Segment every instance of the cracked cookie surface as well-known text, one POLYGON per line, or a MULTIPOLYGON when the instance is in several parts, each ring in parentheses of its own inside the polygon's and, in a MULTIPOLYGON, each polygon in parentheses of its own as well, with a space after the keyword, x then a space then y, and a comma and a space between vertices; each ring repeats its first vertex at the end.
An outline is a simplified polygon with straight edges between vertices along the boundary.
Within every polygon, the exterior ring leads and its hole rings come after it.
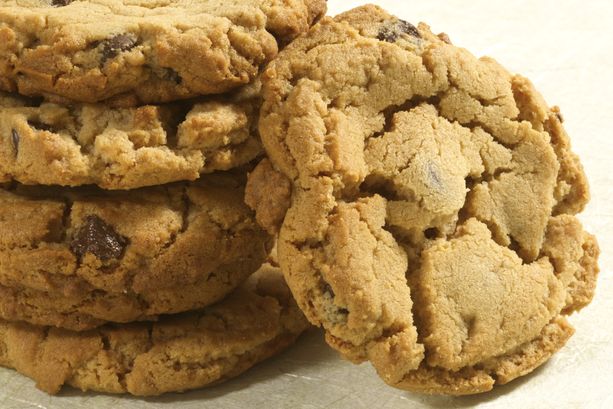
POLYGON ((248 195, 248 203, 258 212, 257 219, 271 232, 279 229, 278 260, 297 302, 313 324, 324 326, 328 343, 354 362, 370 360, 386 383, 402 388, 431 393, 465 394, 483 392, 531 371, 564 345, 573 331, 562 315, 579 309, 591 301, 598 271, 596 239, 584 231, 576 216, 590 199, 585 175, 577 157, 573 154, 557 108, 549 108, 527 79, 511 74, 489 57, 476 58, 464 49, 453 46, 447 35, 434 35, 424 23, 416 27, 374 6, 364 6, 332 18, 327 18, 280 53, 263 74, 263 104, 259 125, 263 145, 274 168, 265 163, 252 173, 246 192, 258 189, 270 192, 263 196, 287 199, 274 209, 257 202, 257 194, 248 195), (287 179, 266 188, 267 180, 287 179))
POLYGON ((0 229, 5 233, 0 240, 0 317, 7 320, 17 320, 78 330, 96 327, 107 321, 118 322, 153 319, 158 315, 197 309, 216 302, 234 289, 261 265, 266 258, 273 240, 257 225, 253 214, 242 202, 244 187, 244 173, 208 175, 193 183, 180 183, 123 192, 110 192, 91 187, 71 188, 14 186, 0 191, 0 229))
POLYGON ((252 81, 262 66, 277 54, 278 48, 304 32, 326 12, 325 0, 234 0, 230 2, 215 0, 137 0, 83 0, 61 1, 39 0, 8 0, 0 4, 0 89, 30 96, 55 95, 78 101, 91 103, 111 99, 129 100, 138 103, 166 102, 201 95, 224 92, 252 81))
POLYGON ((66 384, 84 390, 91 390, 112 393, 127 393, 143 396, 158 395, 166 392, 181 391, 198 388, 237 376, 259 362, 285 349, 308 327, 308 323, 294 302, 279 270, 266 264, 242 286, 221 302, 200 311, 164 317, 154 323, 109 324, 94 330, 82 332, 0 321, 0 365, 11 367, 36 381, 38 387, 48 393, 55 394, 66 384))
POLYGON ((257 133, 257 114, 260 105, 259 86, 257 81, 230 96, 211 98, 203 101, 155 106, 151 105, 134 108, 112 108, 103 104, 80 104, 69 106, 33 101, 10 94, 0 94, 0 182, 16 181, 26 184, 73 186, 95 184, 105 189, 131 189, 185 180, 196 180, 201 174, 221 170, 227 170, 244 165, 260 155, 262 150, 257 133))

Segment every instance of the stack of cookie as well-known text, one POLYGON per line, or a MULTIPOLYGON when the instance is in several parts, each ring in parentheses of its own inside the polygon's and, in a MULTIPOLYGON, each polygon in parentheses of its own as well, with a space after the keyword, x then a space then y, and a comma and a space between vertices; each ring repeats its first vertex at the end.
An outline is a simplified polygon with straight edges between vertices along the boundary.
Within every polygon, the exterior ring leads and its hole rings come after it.
POLYGON ((489 57, 478 59, 423 23, 416 27, 372 5, 317 22, 326 9, 324 0, 155 0, 11 0, 0 5, 0 117, 0 227, 0 362, 35 378, 42 389, 54 393, 65 383, 84 389, 145 395, 194 388, 235 375, 291 343, 309 322, 324 328, 327 342, 350 361, 370 361, 384 381, 398 388, 429 393, 466 394, 482 392, 534 370, 565 344, 574 331, 565 317, 592 301, 598 270, 598 245, 575 218, 589 200, 586 178, 562 125, 559 109, 549 107, 527 79, 509 73, 489 57), (276 237, 278 262, 296 304, 275 267, 263 265, 276 237))
POLYGON ((228 5, 221 1, 13 0, 0 4, 0 247, 0 362, 34 378, 41 389, 54 394, 64 383, 86 390, 149 395, 195 388, 239 374, 261 360, 288 346, 308 325, 295 304, 277 269, 265 265, 274 238, 256 224, 253 212, 242 202, 249 164, 263 153, 256 128, 260 102, 258 74, 280 49, 316 22, 325 11, 325 0, 240 0, 228 5))

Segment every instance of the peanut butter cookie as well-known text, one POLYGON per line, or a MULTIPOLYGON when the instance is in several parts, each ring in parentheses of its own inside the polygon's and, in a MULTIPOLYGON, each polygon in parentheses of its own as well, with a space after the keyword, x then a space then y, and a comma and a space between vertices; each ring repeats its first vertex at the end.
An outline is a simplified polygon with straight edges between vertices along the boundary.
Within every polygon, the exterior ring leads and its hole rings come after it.
POLYGON ((89 104, 63 105, 26 99, 10 94, 0 94, 0 181, 16 181, 26 184, 73 186, 95 184, 105 189, 131 189, 185 180, 196 180, 201 174, 221 170, 227 170, 244 165, 260 155, 262 150, 256 128, 260 103, 259 86, 257 81, 230 96, 216 97, 193 103, 175 103, 158 106, 150 105, 133 108, 115 108, 102 104, 89 104))
POLYGON ((532 371, 562 347, 573 331, 563 316, 586 305, 592 298, 598 271, 596 239, 584 231, 574 215, 582 210, 589 197, 585 175, 577 157, 573 154, 557 108, 549 108, 527 79, 509 73, 490 57, 476 58, 464 49, 452 45, 447 35, 433 35, 426 24, 415 26, 374 6, 364 6, 332 18, 327 18, 280 53, 263 74, 264 101, 259 126, 262 142, 273 166, 265 163, 253 172, 247 188, 247 200, 270 232, 279 229, 278 260, 297 302, 313 324, 324 326, 328 343, 353 362, 371 361, 384 381, 396 387, 431 393, 464 394, 482 392, 532 371), (287 198, 274 208, 258 205, 268 197, 287 198), (285 177, 286 183, 265 184, 285 177))
POLYGON ((0 191, 0 257, 0 318, 11 321, 20 320, 35 324, 61 327, 73 330, 84 330, 102 325, 105 321, 120 322, 155 319, 157 315, 181 312, 204 307, 223 298, 259 268, 268 255, 273 240, 256 223, 253 213, 243 203, 244 177, 225 173, 208 175, 194 183, 181 183, 121 192, 102 191, 92 187, 72 188, 12 186, 0 191))

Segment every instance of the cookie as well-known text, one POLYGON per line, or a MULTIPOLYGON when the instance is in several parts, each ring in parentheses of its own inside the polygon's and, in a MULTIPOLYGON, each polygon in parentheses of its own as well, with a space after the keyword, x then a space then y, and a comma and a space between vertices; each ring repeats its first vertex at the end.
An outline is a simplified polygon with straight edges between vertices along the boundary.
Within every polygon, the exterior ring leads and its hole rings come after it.
POLYGON ((161 314, 175 313, 204 307, 222 299, 262 265, 272 245, 272 239, 256 223, 252 212, 243 204, 244 178, 227 173, 206 176, 196 182, 175 184, 129 191, 109 192, 90 187, 77 188, 37 187, 16 186, 0 191, 0 230, 4 233, 0 239, 0 318, 78 330, 94 328, 108 321, 123 323, 138 320, 150 320, 161 314))
POLYGON ((132 108, 112 108, 102 104, 80 104, 69 106, 34 101, 7 94, 0 95, 0 181, 7 182, 13 180, 26 184, 73 186, 94 184, 106 189, 131 189, 185 180, 196 180, 201 174, 221 170, 227 170, 245 165, 263 152, 256 129, 259 106, 259 86, 252 84, 234 95, 223 98, 219 97, 200 102, 155 106, 151 105, 132 108))
POLYGON ((91 103, 111 99, 130 100, 134 103, 164 102, 227 91, 248 83, 255 78, 261 66, 276 56, 279 47, 304 32, 326 12, 325 0, 242 0, 229 3, 217 0, 62 0, 9 0, 0 5, 0 89, 30 96, 55 95, 78 101, 91 103))
POLYGON ((258 129, 272 166, 264 162, 251 174, 245 199, 258 213, 257 218, 270 232, 279 229, 278 260, 297 302, 311 323, 325 327, 327 342, 353 362, 370 361, 385 382, 400 388, 431 393, 462 394, 482 392, 532 371, 562 347, 573 331, 563 317, 591 301, 598 271, 596 238, 585 232, 574 214, 582 210, 589 197, 585 175, 577 157, 572 152, 557 108, 550 109, 526 78, 510 74, 490 57, 476 58, 466 50, 453 46, 447 35, 433 35, 424 23, 416 27, 374 6, 365 6, 323 21, 280 53, 263 74, 263 105, 258 129), (263 204, 266 196, 286 201, 273 208, 263 204), (286 178, 286 183, 266 182, 286 178))
POLYGON ((0 365, 10 367, 35 380, 39 388, 48 393, 55 394, 66 384, 80 389, 112 393, 128 393, 141 396, 158 395, 167 392, 194 389, 235 377, 259 362, 285 349, 308 327, 308 323, 294 302, 277 268, 266 265, 237 290, 221 302, 200 311, 165 317, 154 323, 109 324, 94 330, 81 332, 0 321, 0 365))

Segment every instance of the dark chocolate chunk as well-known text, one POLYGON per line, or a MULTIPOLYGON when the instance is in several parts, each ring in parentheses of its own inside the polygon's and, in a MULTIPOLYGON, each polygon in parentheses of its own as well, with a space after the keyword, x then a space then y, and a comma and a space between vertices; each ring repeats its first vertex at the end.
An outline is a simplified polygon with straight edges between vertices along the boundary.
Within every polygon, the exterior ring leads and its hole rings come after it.
POLYGON ((391 42, 395 42, 401 34, 408 34, 414 37, 421 38, 421 37, 416 27, 410 23, 406 21, 400 19, 393 24, 384 25, 381 27, 377 36, 377 39, 381 41, 391 42))
POLYGON ((382 26, 377 36, 377 39, 381 41, 391 42, 395 42, 396 41, 398 37, 398 33, 394 31, 387 26, 382 26))
POLYGON ((14 129, 12 129, 12 143, 16 154, 18 153, 20 138, 19 133, 14 129))
POLYGON ((52 5, 56 7, 60 7, 69 5, 73 0, 52 0, 52 5))
POLYGON ((113 227, 96 215, 90 215, 86 217, 85 222, 77 232, 73 238, 71 245, 71 251, 81 258, 87 253, 91 253, 101 260, 118 259, 122 257, 125 247, 128 243, 128 239, 118 234, 113 227))
POLYGON ((397 24, 397 28, 400 32, 408 34, 414 37, 421 38, 420 34, 417 28, 412 24, 406 21, 399 19, 397 24))
POLYGON ((424 231, 424 236, 428 239, 432 240, 438 237, 439 233, 438 229, 433 227, 434 228, 429 228, 424 231))
POLYGON ((120 34, 108 39, 103 42, 102 56, 104 61, 115 57, 121 52, 127 51, 133 48, 137 44, 137 39, 135 35, 131 34, 120 34))

